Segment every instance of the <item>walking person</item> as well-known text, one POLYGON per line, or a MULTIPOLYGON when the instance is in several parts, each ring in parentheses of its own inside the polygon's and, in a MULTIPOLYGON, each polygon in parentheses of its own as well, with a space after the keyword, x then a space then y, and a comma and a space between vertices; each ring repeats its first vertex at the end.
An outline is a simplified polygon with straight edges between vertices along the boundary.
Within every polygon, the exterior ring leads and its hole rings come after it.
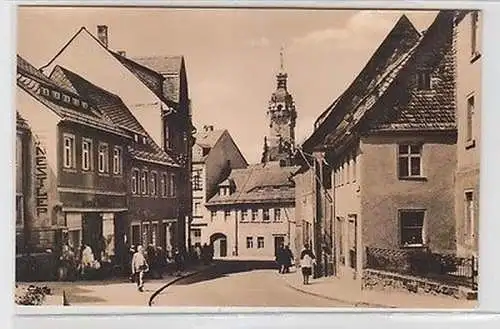
POLYGON ((283 251, 284 265, 284 273, 290 273, 290 268, 292 265, 293 258, 293 254, 290 249, 288 245, 286 245, 283 251))
POLYGON ((303 284, 308 286, 309 282, 309 278, 312 274, 312 270, 315 263, 316 263, 314 254, 313 253, 309 248, 309 244, 306 244, 301 252, 300 259, 300 264, 303 277, 303 284))
POLYGON ((139 291, 143 293, 144 281, 144 273, 149 270, 149 266, 144 255, 143 247, 139 245, 137 248, 137 252, 133 254, 132 263, 132 276, 134 277, 139 291))
POLYGON ((276 252, 275 259, 278 266, 278 270, 280 274, 282 274, 284 273, 285 261, 284 256, 285 256, 283 247, 280 245, 277 250, 276 252))
POLYGON ((180 251, 177 249, 175 249, 174 254, 175 271, 175 275, 179 277, 184 269, 184 258, 180 251))

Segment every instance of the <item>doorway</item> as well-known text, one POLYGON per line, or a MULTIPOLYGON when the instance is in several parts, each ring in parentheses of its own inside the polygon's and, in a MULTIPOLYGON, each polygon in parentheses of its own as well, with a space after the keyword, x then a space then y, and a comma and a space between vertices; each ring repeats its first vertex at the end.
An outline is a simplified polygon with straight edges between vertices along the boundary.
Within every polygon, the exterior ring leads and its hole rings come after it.
POLYGON ((86 213, 83 215, 82 226, 82 237, 83 243, 89 245, 93 252, 96 259, 100 260, 101 250, 100 242, 103 232, 103 227, 102 218, 99 213, 86 213))
POLYGON ((227 257, 227 236, 221 233, 216 233, 210 236, 210 244, 212 245, 214 253, 214 257, 218 258, 227 257))

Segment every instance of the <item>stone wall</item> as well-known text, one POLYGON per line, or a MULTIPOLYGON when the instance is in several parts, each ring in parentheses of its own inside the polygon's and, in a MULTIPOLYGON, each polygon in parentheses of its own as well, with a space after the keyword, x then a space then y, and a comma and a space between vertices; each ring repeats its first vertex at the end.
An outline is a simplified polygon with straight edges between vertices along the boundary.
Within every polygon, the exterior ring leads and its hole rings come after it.
POLYGON ((477 299, 477 293, 468 288, 457 286, 453 286, 421 278, 370 269, 363 270, 362 289, 371 290, 394 291, 413 293, 423 295, 442 296, 446 296, 458 299, 465 299, 470 300, 477 299))

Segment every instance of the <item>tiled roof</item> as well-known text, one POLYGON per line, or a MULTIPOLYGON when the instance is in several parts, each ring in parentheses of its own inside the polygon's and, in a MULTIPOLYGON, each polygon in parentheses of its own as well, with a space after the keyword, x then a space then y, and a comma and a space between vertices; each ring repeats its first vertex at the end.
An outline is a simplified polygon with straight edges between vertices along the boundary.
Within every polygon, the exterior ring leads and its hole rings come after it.
POLYGON ((162 74, 166 74, 179 75, 181 70, 183 58, 182 56, 153 56, 151 57, 138 57, 132 58, 137 62, 157 72, 162 74))
MULTIPOLYGON (((411 70, 415 61, 419 59, 419 51, 424 45, 428 46, 434 36, 443 34, 450 17, 450 11, 441 11, 426 32, 414 46, 403 54, 386 69, 384 74, 378 77, 373 85, 373 89, 366 91, 362 96, 361 100, 356 106, 348 108, 341 121, 332 127, 327 127, 330 131, 326 135, 321 143, 326 146, 338 145, 341 138, 348 136, 380 99, 392 91, 398 93, 394 97, 398 99, 396 109, 387 104, 381 107, 386 107, 385 116, 376 117, 372 115, 369 129, 376 130, 446 130, 455 128, 453 85, 442 83, 439 89, 433 92, 410 90, 406 76, 414 76, 407 73, 411 70), (396 81, 402 82, 408 96, 404 95, 403 91, 392 86, 397 86, 396 81)), ((442 47, 442 45, 436 45, 435 48, 442 47)), ((435 49, 437 54, 441 50, 435 49)))
POLYGON ((210 131, 206 131, 198 132, 195 136, 195 143, 199 148, 193 146, 192 162, 204 162, 209 153, 204 155, 200 152, 203 148, 207 148, 212 149, 216 144, 224 133, 226 130, 214 130, 210 131))
MULTIPOLYGON (((17 85, 59 116, 63 120, 74 122, 123 136, 129 136, 126 132, 114 124, 108 119, 90 107, 85 110, 81 108, 54 98, 51 95, 45 96, 41 94, 40 90, 42 83, 45 87, 49 87, 53 90, 68 94, 68 90, 59 86, 53 81, 44 75, 25 60, 18 55, 17 76, 17 85)), ((80 97, 81 100, 88 101, 84 98, 80 97)), ((74 94, 70 96, 79 96, 74 94)))
POLYGON ((67 86, 86 98, 100 111, 115 124, 129 131, 146 137, 147 141, 147 145, 141 145, 141 147, 133 147, 129 149, 132 156, 137 159, 144 161, 151 161, 169 165, 177 165, 173 159, 155 143, 119 97, 91 83, 75 73, 56 65, 51 75, 57 82, 67 86))
POLYGON ((271 162, 266 164, 260 164, 252 165, 244 169, 236 169, 232 170, 228 180, 234 183, 235 189, 231 195, 226 196, 216 195, 207 202, 207 206, 214 205, 239 204, 246 203, 264 203, 287 202, 294 202, 294 183, 291 179, 292 176, 300 167, 280 167, 278 163, 271 162))
POLYGON ((146 86, 163 102, 167 105, 172 106, 176 106, 172 99, 167 99, 163 93, 163 86, 156 86, 155 80, 159 80, 163 81, 163 77, 160 73, 149 68, 133 60, 114 52, 110 51, 112 55, 116 58, 142 82, 146 86))
POLYGON ((165 76, 163 91, 164 95, 169 99, 175 102, 179 102, 181 72, 183 61, 183 56, 155 56, 153 57, 144 57, 134 58, 135 61, 148 68, 165 76))

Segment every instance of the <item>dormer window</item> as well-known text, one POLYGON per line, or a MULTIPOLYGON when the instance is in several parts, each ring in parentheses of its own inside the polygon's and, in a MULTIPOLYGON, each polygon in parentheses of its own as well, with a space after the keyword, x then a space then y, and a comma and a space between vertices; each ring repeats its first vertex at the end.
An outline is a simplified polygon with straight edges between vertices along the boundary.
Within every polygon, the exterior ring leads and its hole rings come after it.
POLYGON ((80 105, 80 101, 76 98, 73 98, 72 100, 72 104, 75 106, 79 106, 80 105))
POLYGON ((63 101, 67 103, 70 103, 71 99, 72 98, 67 95, 63 95, 63 101))
POLYGON ((230 193, 230 189, 229 186, 221 186, 219 192, 220 196, 228 196, 232 193, 230 193))
POLYGON ((50 94, 50 92, 48 88, 43 88, 42 86, 41 91, 42 95, 47 96, 51 95, 50 94))
POLYGON ((138 135, 136 134, 134 134, 134 142, 136 142, 137 143, 139 139, 138 135))
POLYGON ((60 92, 56 91, 52 91, 52 95, 54 98, 59 100, 61 97, 61 96, 60 92))
POLYGON ((416 77, 417 88, 420 90, 430 90, 432 86, 431 85, 431 76, 429 71, 418 71, 416 77))
POLYGON ((204 156, 208 155, 209 151, 210 153, 210 148, 206 147, 203 147, 202 150, 202 156, 204 156))
POLYGON ((142 143, 145 145, 147 143, 147 139, 144 135, 142 138, 142 143))
POLYGON ((88 109, 88 103, 82 101, 81 104, 84 109, 88 109))

